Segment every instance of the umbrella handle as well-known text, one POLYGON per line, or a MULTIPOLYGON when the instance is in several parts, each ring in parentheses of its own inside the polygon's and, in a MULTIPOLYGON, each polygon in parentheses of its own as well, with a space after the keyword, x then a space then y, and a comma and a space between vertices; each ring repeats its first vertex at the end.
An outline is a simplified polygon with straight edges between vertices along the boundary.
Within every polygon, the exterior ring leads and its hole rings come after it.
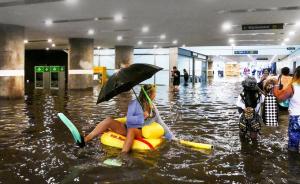
POLYGON ((138 97, 136 93, 132 87, 132 90, 134 93, 136 97, 136 98, 141 106, 143 110, 144 112, 144 110, 143 106, 138 97))

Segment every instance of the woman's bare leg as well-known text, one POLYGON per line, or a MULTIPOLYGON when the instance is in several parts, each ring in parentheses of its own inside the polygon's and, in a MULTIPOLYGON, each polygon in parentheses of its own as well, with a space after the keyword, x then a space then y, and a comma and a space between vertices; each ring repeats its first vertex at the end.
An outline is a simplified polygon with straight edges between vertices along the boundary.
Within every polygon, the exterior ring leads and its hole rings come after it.
POLYGON ((112 131, 125 136, 126 134, 126 129, 124 125, 125 124, 120 123, 120 122, 113 119, 109 117, 108 117, 98 124, 91 133, 84 138, 85 143, 86 142, 89 142, 91 140, 95 137, 101 135, 101 134, 109 129, 112 130, 112 131))
POLYGON ((134 128, 129 128, 127 131, 126 139, 125 141, 122 149, 122 153, 126 153, 129 152, 132 146, 133 142, 135 138, 140 138, 142 137, 142 133, 140 129, 134 128))

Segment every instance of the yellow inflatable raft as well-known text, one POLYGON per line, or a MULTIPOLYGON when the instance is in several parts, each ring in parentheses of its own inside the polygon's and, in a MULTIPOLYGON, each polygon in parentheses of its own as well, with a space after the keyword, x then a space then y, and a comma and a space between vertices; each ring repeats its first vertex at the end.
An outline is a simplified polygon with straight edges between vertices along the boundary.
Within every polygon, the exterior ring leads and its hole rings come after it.
MULTIPOLYGON (((143 139, 135 139, 133 143, 132 149, 135 150, 152 150, 158 147, 163 141, 164 130, 162 126, 159 124, 155 122, 152 123, 143 127, 142 130, 143 139)), ((115 133, 111 131, 108 131, 103 134, 100 139, 101 143, 105 145, 113 147, 122 149, 123 145, 125 141, 125 137, 119 134, 115 133)), ((209 150, 213 149, 213 145, 200 143, 193 142, 182 140, 178 140, 181 144, 198 149, 202 149, 209 150)), ((119 119, 115 119, 121 123, 126 123, 126 118, 117 118, 119 119)))
MULTIPOLYGON (((163 141, 162 137, 164 133, 164 131, 162 127, 157 123, 154 122, 149 125, 143 127, 142 132, 143 133, 143 137, 147 137, 148 138, 139 139, 135 139, 133 143, 132 149, 134 150, 138 150, 142 151, 147 150, 152 150, 158 147, 163 141)), ((111 131, 110 131, 103 133, 100 139, 101 143, 105 145, 117 148, 122 148, 126 137, 111 131)), ((126 118, 118 118, 116 120, 122 123, 126 123, 126 118)))

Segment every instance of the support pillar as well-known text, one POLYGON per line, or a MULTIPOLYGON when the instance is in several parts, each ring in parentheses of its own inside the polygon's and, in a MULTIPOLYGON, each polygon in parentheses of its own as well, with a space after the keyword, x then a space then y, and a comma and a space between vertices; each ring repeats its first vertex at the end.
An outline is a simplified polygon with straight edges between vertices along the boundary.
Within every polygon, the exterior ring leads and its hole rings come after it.
POLYGON ((118 69, 127 67, 133 63, 133 55, 134 47, 132 46, 116 46, 115 49, 115 68, 118 69))
POLYGON ((92 39, 80 38, 70 38, 69 41, 70 46, 69 57, 69 61, 68 82, 68 88, 71 89, 85 89, 93 87, 93 70, 94 44, 94 40, 92 39))
POLYGON ((192 60, 192 85, 195 85, 195 57, 193 57, 192 60))
POLYGON ((25 51, 24 42, 24 27, 20 26, 3 24, 0 24, 0 98, 19 98, 24 96, 24 49, 25 51))

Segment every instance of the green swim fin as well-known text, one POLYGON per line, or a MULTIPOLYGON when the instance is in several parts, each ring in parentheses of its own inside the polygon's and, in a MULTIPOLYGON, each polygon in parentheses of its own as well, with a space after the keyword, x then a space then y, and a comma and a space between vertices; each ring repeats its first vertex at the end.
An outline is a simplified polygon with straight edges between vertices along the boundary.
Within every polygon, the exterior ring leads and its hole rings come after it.
POLYGON ((107 159, 102 163, 109 166, 113 166, 118 167, 122 166, 122 161, 120 159, 114 158, 109 158, 111 159, 107 159))
POLYGON ((72 122, 62 113, 58 113, 58 116, 63 123, 67 126, 71 133, 76 143, 82 143, 82 139, 80 134, 78 130, 72 122))

